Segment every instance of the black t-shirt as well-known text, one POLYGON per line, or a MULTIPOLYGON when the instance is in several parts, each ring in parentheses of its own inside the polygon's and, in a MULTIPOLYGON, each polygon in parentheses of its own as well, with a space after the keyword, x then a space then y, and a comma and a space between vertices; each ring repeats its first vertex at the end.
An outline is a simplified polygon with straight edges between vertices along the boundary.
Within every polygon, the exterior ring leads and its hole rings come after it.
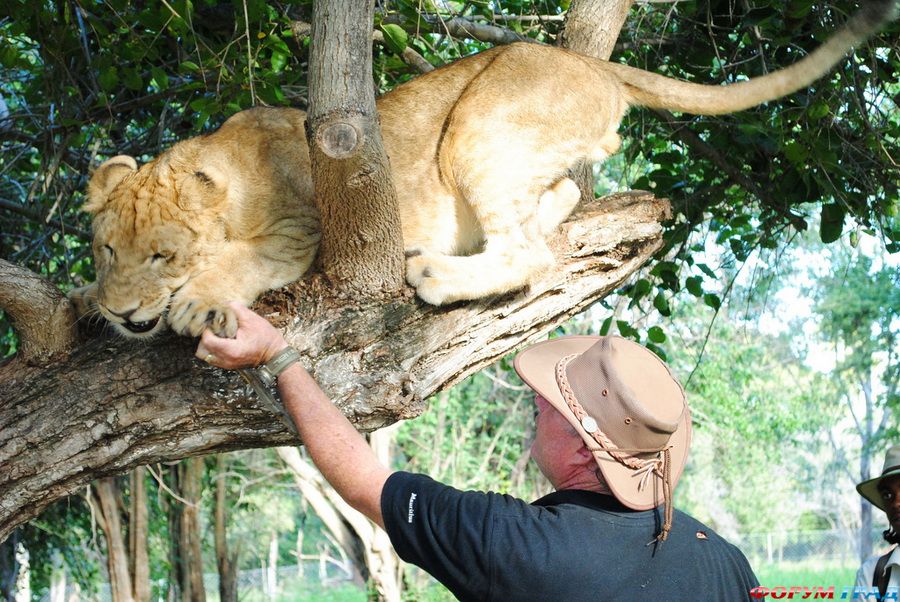
POLYGON ((639 600, 675 602, 752 600, 748 592, 759 584, 743 554, 703 524, 676 509, 670 537, 661 544, 653 543, 662 523, 661 508, 642 512, 630 511, 611 496, 576 490, 557 491, 531 504, 507 495, 457 490, 422 475, 397 472, 386 481, 380 502, 386 530, 401 559, 424 568, 461 600, 513 602, 517 600, 557 602, 639 600))

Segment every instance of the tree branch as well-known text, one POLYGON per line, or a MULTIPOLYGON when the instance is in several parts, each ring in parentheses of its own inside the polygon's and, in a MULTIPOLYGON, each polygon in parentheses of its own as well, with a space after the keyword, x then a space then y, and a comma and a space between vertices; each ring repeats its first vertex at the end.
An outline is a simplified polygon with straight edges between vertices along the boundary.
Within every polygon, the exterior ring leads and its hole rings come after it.
POLYGON ((448 20, 440 20, 433 24, 433 32, 438 33, 444 32, 453 37, 469 38, 480 41, 497 45, 510 44, 516 42, 524 42, 537 43, 534 39, 524 36, 505 28, 478 22, 462 17, 455 17, 448 20))
POLYGON ((74 311, 67 298, 51 282, 27 269, 0 259, 0 307, 8 313, 14 323, 20 342, 20 351, 14 363, 21 362, 36 366, 43 366, 72 350, 76 343, 75 318, 74 311))

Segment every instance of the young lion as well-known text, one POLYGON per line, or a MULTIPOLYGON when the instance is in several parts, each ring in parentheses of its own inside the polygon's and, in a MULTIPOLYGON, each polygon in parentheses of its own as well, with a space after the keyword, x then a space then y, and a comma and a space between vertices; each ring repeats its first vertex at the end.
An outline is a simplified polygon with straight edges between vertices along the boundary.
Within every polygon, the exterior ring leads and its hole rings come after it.
MULTIPOLYGON (((578 187, 564 175, 578 160, 603 161, 621 145, 616 130, 626 110, 634 105, 707 115, 739 111, 796 91, 824 75, 849 49, 879 29, 894 14, 894 0, 870 2, 820 48, 787 69, 727 86, 700 86, 556 48, 532 44, 512 44, 468 57, 406 83, 377 100, 384 141, 397 191, 407 263, 407 280, 425 302, 437 305, 506 292, 522 286, 554 260, 543 238, 568 216, 579 199, 578 187)), ((72 293, 82 311, 97 310, 127 336, 149 336, 163 328, 165 320, 177 333, 196 336, 209 324, 217 334, 234 335, 235 317, 223 303, 233 299, 249 304, 263 291, 297 280, 312 263, 319 240, 319 222, 314 203, 303 111, 255 108, 234 115, 215 133, 181 142, 139 169, 133 158, 117 156, 100 165, 90 181, 85 209, 93 214, 97 282, 72 293)))

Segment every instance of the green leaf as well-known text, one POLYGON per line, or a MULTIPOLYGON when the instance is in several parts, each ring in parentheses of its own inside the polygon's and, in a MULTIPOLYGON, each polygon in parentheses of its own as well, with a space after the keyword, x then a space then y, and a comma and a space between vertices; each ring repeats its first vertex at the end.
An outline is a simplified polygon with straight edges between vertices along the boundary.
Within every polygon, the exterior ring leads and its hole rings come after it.
POLYGON ((708 276, 713 279, 717 278, 716 274, 712 270, 707 264, 703 263, 697 263, 696 265, 702 272, 708 276))
POLYGON ((137 69, 131 68, 125 70, 124 84, 129 89, 135 91, 142 90, 144 86, 142 78, 137 69))
POLYGON ((653 303, 654 306, 660 314, 667 317, 671 315, 671 310, 668 301, 662 292, 660 292, 655 296, 653 303))
POLYGON ((272 50, 271 61, 272 68, 274 72, 280 72, 283 70, 287 63, 288 56, 283 52, 279 50, 272 50))
POLYGON ((802 164, 808 157, 808 152, 804 145, 796 141, 792 141, 785 145, 783 151, 788 160, 796 164, 802 164))
POLYGON ((703 295, 702 282, 702 277, 698 276, 694 276, 686 279, 685 283, 687 289, 690 293, 696 297, 699 297, 703 295))
POLYGON ((807 112, 808 116, 811 121, 818 121, 828 115, 830 111, 828 104, 820 100, 810 106, 807 112))
POLYGON ((609 332, 613 318, 611 316, 604 320, 599 330, 599 336, 606 336, 609 332))
POLYGON ((827 244, 835 241, 839 239, 841 235, 846 214, 844 207, 836 203, 827 203, 822 206, 820 229, 820 237, 822 241, 827 244))
POLYGON ((631 338, 636 340, 640 340, 639 332, 634 328, 626 321, 622 320, 617 320, 616 323, 620 334, 624 337, 631 338))
POLYGON ((655 343, 660 344, 665 342, 667 338, 662 328, 658 326, 654 326, 649 329, 647 333, 649 340, 655 343))
POLYGON ((718 310, 721 305, 721 301, 719 296, 711 293, 706 293, 703 297, 705 304, 714 309, 718 310))
POLYGON ((182 72, 199 71, 200 67, 195 63, 191 61, 184 61, 180 64, 179 68, 182 72))
POLYGON ((405 50, 408 45, 408 35, 404 29, 395 24, 387 24, 382 26, 382 30, 384 34, 385 41, 390 50, 396 54, 400 54, 405 50))
POLYGON ((168 77, 166 73, 160 68, 155 66, 151 68, 151 84, 155 85, 160 91, 165 91, 168 87, 168 77))
POLYGON ((109 91, 116 87, 119 81, 118 70, 116 66, 111 66, 101 71, 98 77, 98 81, 101 87, 104 91, 109 91))

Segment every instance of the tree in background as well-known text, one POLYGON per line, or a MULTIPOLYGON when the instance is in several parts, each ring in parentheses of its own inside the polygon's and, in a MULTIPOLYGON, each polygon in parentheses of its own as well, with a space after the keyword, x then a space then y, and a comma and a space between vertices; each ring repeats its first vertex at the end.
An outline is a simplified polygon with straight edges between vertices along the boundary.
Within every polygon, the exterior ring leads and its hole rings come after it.
MULTIPOLYGON (((826 252, 830 261, 827 269, 820 269, 814 276, 815 287, 810 291, 815 300, 814 311, 819 320, 818 337, 834 351, 834 369, 831 373, 836 399, 849 413, 850 425, 837 424, 831 440, 838 457, 843 460, 847 477, 852 484, 872 478, 872 463, 878 461, 884 451, 899 435, 896 418, 900 412, 900 289, 900 269, 881 252, 871 256, 852 248, 830 247, 826 252), (857 471, 851 470, 849 460, 858 454, 857 471), (843 434, 848 434, 853 442, 850 447, 843 434)), ((859 499, 860 516, 859 547, 860 558, 864 559, 872 555, 872 505, 864 499, 859 499)))

